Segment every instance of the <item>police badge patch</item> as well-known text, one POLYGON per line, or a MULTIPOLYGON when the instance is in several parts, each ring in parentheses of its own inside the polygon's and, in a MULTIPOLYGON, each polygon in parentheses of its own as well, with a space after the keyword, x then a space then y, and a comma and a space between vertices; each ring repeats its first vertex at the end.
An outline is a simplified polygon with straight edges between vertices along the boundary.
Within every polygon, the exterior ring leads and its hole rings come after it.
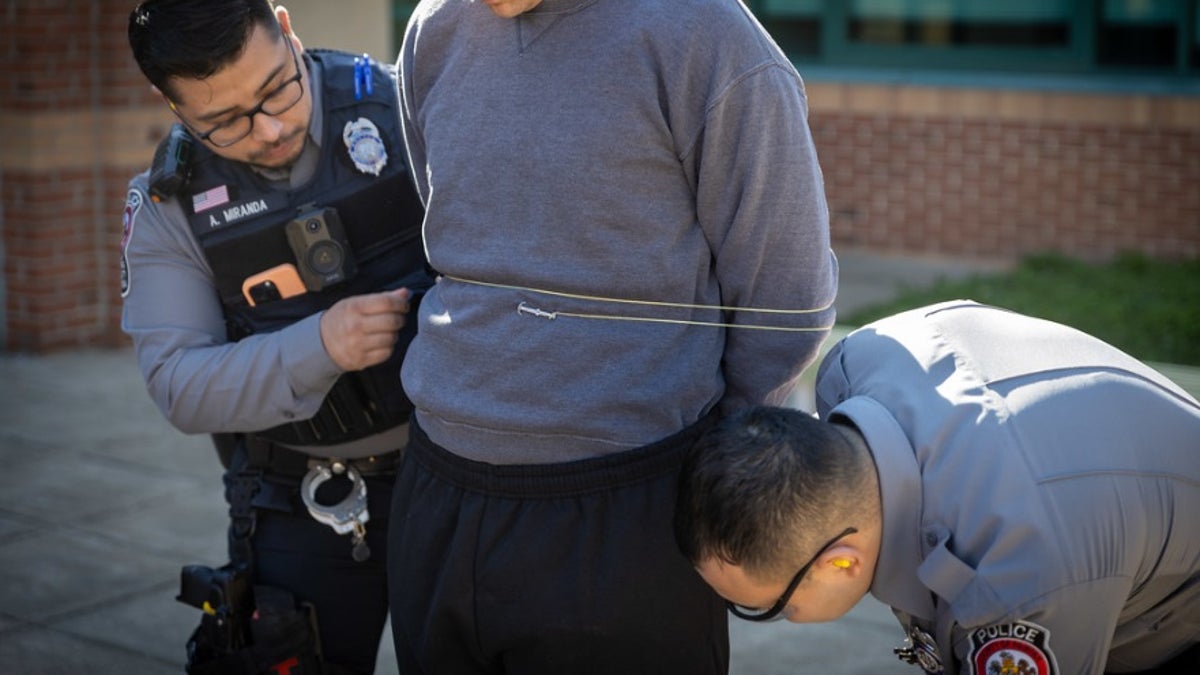
POLYGON ((144 197, 141 191, 132 188, 128 193, 123 215, 123 233, 120 248, 120 294, 123 299, 128 295, 130 288, 130 272, 127 257, 127 248, 131 239, 137 215, 144 202, 144 197))
POLYGON ((346 124, 343 130, 343 139, 355 167, 361 172, 378 176, 387 163, 387 152, 377 127, 368 119, 361 117, 346 124))
POLYGON ((973 675, 1057 675, 1059 671, 1054 656, 1049 647, 1050 632, 1042 626, 1029 622, 1019 621, 1014 623, 990 625, 971 631, 971 652, 967 661, 971 665, 973 675))

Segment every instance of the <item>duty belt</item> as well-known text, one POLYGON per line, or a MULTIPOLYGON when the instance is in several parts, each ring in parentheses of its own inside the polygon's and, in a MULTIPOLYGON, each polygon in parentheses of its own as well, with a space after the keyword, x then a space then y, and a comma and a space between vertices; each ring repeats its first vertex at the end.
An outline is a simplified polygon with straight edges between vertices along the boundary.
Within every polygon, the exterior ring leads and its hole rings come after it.
POLYGON ((362 476, 372 476, 394 472, 399 463, 402 453, 398 450, 363 458, 347 459, 332 457, 315 457, 257 437, 251 436, 246 439, 247 456, 251 467, 265 469, 273 473, 299 479, 304 477, 318 463, 341 462, 352 467, 362 476))
POLYGON ((351 534, 352 558, 359 562, 367 560, 371 554, 365 540, 367 523, 369 519, 366 484, 362 477, 394 472, 402 454, 398 451, 370 457, 350 459, 313 457, 264 440, 251 437, 247 441, 249 465, 292 477, 301 477, 300 494, 306 508, 314 519, 329 526, 338 534, 351 534), (329 506, 316 500, 316 491, 321 485, 335 476, 344 474, 351 483, 350 491, 341 502, 329 506))

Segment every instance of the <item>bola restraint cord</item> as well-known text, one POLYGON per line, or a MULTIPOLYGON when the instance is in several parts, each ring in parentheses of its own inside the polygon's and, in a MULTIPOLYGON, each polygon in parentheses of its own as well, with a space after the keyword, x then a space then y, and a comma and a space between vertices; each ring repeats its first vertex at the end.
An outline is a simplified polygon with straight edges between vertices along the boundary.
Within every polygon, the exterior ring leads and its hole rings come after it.
MULTIPOLYGON (((704 309, 739 312, 751 312, 794 316, 798 315, 816 314, 829 310, 833 305, 832 301, 819 308, 787 310, 783 309, 740 307, 601 297, 472 280, 448 275, 443 275, 448 279, 463 283, 507 290, 520 291, 570 299, 650 307, 684 309, 704 309)), ((757 324, 741 324, 673 319, 615 314, 602 314, 560 311, 549 311, 531 306, 522 300, 517 306, 517 312, 522 315, 549 320, 565 317, 585 319, 645 322, 788 332, 823 332, 831 329, 833 324, 811 327, 794 327, 757 324)))

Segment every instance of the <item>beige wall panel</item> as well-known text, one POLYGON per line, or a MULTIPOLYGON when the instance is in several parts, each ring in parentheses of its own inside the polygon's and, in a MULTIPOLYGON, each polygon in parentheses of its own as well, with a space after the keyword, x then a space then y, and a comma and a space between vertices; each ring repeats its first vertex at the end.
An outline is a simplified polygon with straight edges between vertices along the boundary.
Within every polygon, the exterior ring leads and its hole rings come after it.
POLYGON ((294 30, 306 47, 318 47, 333 48, 355 53, 366 52, 378 61, 391 62, 395 60, 395 49, 392 37, 392 3, 388 0, 276 0, 275 5, 286 7, 290 13, 294 30))
POLYGON ((1067 92, 947 88, 915 85, 887 85, 814 82, 805 84, 813 114, 847 113, 920 118, 958 117, 967 120, 989 119, 1019 122, 1117 125, 1138 128, 1154 128, 1193 130, 1200 128, 1200 99, 1192 97, 1133 94, 1087 94, 1067 92))

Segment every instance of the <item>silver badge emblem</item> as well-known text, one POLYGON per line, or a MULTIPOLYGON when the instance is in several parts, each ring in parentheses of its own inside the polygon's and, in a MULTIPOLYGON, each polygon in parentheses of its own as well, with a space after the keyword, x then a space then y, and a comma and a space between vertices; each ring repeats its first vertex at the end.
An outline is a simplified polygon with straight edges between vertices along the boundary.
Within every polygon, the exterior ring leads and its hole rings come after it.
POLYGON ((370 120, 361 117, 346 124, 342 136, 355 167, 362 172, 378 176, 387 163, 387 152, 378 129, 370 120))
POLYGON ((929 634, 917 627, 913 626, 909 629, 909 634, 903 647, 894 648, 894 652, 901 661, 919 666, 927 673, 934 675, 941 675, 944 671, 935 640, 929 634))

